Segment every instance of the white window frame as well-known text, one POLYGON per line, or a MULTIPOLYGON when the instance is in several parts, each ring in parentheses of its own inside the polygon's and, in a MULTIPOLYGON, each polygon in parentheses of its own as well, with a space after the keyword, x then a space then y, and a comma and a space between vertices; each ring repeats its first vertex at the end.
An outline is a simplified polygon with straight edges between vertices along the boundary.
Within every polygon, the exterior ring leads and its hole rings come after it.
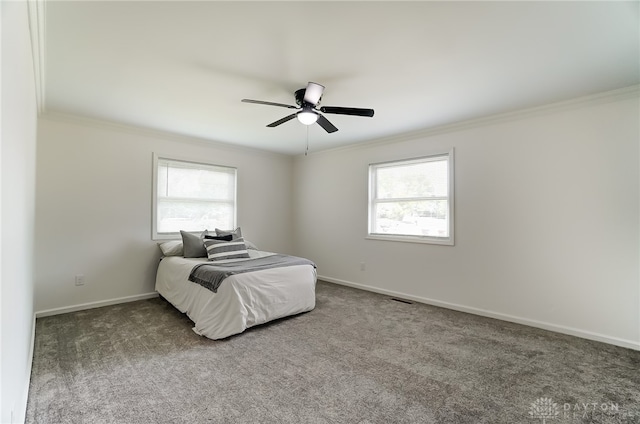
POLYGON ((177 157, 173 155, 161 155, 157 153, 153 153, 153 166, 152 189, 152 240, 165 240, 180 239, 182 235, 178 232, 170 232, 158 233, 157 226, 158 184, 158 162, 161 160, 166 160, 206 166, 207 167, 211 166, 230 169, 234 170, 234 183, 235 191, 233 197, 234 208, 233 209, 233 224, 231 228, 236 228, 237 224, 237 206, 238 202, 237 195, 237 168, 232 166, 222 165, 206 161, 200 159, 196 160, 181 157, 177 157))
POLYGON ((454 245, 454 148, 447 151, 438 152, 424 156, 369 164, 368 223, 366 239, 392 241, 448 245, 454 245), (438 160, 446 159, 448 162, 448 190, 447 197, 430 197, 429 200, 448 200, 449 226, 449 237, 443 237, 400 234, 392 234, 378 233, 374 232, 375 205, 384 201, 394 201, 403 200, 407 201, 416 200, 426 200, 423 198, 395 198, 380 200, 376 198, 376 171, 381 168, 405 165, 413 163, 419 163, 438 160))

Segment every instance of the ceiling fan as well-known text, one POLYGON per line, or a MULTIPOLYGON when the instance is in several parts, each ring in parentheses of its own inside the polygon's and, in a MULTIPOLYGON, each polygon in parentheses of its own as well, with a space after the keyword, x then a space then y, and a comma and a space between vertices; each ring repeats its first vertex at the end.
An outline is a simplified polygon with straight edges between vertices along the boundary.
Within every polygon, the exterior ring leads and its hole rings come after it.
POLYGON ((317 122, 327 133, 332 133, 339 130, 329 120, 319 113, 337 114, 358 116, 373 117, 374 113, 373 109, 328 106, 319 107, 320 101, 325 87, 319 84, 313 82, 309 82, 306 88, 299 89, 295 93, 296 106, 279 103, 248 99, 241 99, 242 102, 259 104, 283 107, 291 109, 300 109, 296 112, 272 123, 267 125, 267 127, 275 127, 296 118, 305 125, 311 125, 317 122))

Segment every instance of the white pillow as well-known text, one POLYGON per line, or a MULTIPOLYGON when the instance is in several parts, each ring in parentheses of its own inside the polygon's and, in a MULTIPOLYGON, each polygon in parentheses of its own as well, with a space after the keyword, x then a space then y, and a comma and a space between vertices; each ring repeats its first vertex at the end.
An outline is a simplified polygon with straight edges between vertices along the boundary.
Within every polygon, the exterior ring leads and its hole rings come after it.
POLYGON ((162 252, 163 256, 183 256, 183 245, 182 241, 178 240, 169 241, 158 243, 158 245, 162 252))

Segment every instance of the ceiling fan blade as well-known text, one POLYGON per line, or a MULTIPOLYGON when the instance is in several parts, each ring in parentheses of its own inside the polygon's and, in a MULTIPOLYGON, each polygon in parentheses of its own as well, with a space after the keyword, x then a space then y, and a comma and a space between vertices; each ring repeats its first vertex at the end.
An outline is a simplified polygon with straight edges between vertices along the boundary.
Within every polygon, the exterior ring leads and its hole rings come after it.
POLYGON ((328 133, 332 133, 338 131, 338 129, 322 115, 318 114, 318 118, 317 123, 328 133))
POLYGON ((292 114, 283 118, 272 123, 267 125, 267 127, 275 127, 289 121, 290 120, 295 118, 297 114, 298 113, 293 113, 295 114, 292 114))
POLYGON ((320 108, 321 112, 333 114, 351 115, 355 116, 374 117, 374 109, 353 108, 345 107, 340 107, 324 106, 320 108))
POLYGON ((305 102, 313 105, 317 105, 323 93, 325 87, 319 84, 313 82, 309 82, 305 90, 304 99, 305 102))
POLYGON ((261 104, 265 105, 276 106, 294 109, 298 109, 298 107, 296 106, 279 103, 256 100, 248 99, 243 99, 240 101, 247 103, 261 104))

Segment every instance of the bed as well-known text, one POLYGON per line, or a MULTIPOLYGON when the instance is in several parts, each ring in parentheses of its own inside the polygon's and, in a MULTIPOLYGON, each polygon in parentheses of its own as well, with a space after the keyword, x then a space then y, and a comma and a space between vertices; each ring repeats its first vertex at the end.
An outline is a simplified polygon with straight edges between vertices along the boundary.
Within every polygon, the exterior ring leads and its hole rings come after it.
MULTIPOLYGON (((230 275, 223 280, 215 292, 189 280, 190 274, 197 265, 210 263, 207 258, 187 258, 180 256, 166 256, 161 259, 157 272, 155 289, 158 293, 180 311, 186 314, 194 323, 193 332, 211 339, 222 339, 242 332, 247 328, 280 318, 309 311, 315 308, 315 288, 317 276, 315 266, 307 264, 272 268, 230 275)), ((251 249, 247 251, 250 259, 263 258, 278 255, 274 253, 251 249)))

